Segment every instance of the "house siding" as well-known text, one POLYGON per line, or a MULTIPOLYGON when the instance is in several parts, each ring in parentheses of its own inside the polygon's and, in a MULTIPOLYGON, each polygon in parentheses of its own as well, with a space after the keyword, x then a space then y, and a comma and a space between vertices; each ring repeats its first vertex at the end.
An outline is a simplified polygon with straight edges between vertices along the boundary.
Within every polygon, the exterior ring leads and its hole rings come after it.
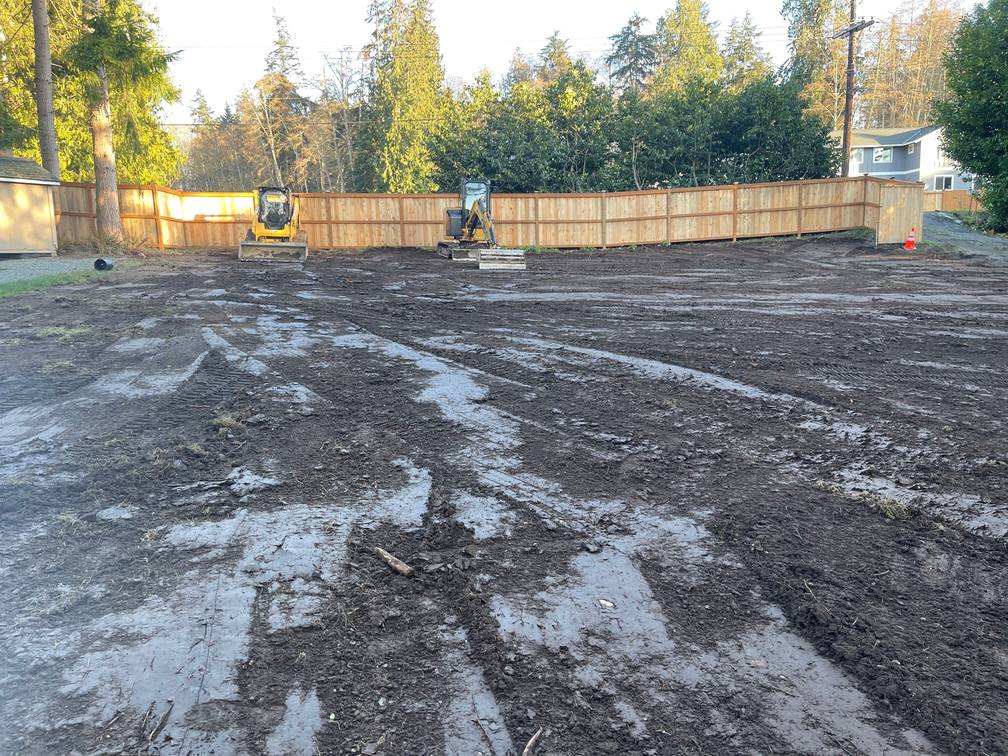
POLYGON ((855 146, 851 150, 863 149, 863 161, 852 160, 849 169, 850 175, 866 174, 880 178, 912 182, 924 182, 926 191, 931 191, 941 187, 940 176, 952 176, 952 190, 972 190, 973 184, 963 173, 940 149, 940 130, 936 130, 921 136, 919 141, 913 142, 915 152, 909 153, 908 145, 892 146, 892 161, 887 163, 875 163, 873 155, 874 146, 859 147, 855 146))

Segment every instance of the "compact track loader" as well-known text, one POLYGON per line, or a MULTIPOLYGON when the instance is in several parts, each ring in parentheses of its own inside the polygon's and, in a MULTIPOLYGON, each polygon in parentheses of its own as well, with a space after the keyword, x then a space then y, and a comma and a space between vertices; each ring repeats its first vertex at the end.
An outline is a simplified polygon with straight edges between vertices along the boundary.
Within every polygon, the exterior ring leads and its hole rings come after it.
POLYGON ((461 182, 460 208, 449 208, 445 210, 444 240, 438 243, 437 250, 440 255, 456 261, 477 261, 480 269, 525 270, 526 266, 524 250, 502 249, 497 240, 492 217, 490 213, 491 187, 488 181, 466 179, 461 182))
POLYGON ((256 189, 253 221, 245 239, 239 246, 239 260, 279 260, 304 262, 308 255, 307 232, 299 229, 299 197, 287 188, 263 186, 256 189))

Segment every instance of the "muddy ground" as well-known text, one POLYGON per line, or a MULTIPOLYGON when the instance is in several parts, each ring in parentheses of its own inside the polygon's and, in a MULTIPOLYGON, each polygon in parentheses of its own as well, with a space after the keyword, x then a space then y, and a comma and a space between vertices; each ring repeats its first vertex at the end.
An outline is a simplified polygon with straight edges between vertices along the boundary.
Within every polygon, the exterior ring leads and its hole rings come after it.
POLYGON ((230 256, 148 258, 113 276, 0 303, 0 754, 518 754, 541 727, 540 754, 1008 754, 1008 507, 1004 425, 1008 382, 1008 270, 982 258, 872 250, 853 238, 833 238, 530 256, 528 272, 484 272, 413 249, 310 258, 304 266, 239 263, 230 256), (417 568, 411 579, 391 571, 371 550, 378 545, 417 568))

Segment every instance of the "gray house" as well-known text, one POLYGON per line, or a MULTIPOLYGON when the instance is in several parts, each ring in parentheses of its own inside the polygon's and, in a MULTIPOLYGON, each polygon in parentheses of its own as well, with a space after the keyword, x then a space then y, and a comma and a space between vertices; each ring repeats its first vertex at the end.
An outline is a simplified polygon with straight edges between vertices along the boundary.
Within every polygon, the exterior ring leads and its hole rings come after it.
MULTIPOLYGON (((943 153, 940 143, 941 127, 923 127, 911 129, 855 129, 852 133, 849 175, 854 176, 868 174, 875 177, 912 182, 924 182, 926 191, 955 190, 972 190, 972 177, 966 175, 943 153)), ((842 139, 842 131, 836 130, 830 134, 839 143, 842 139)))

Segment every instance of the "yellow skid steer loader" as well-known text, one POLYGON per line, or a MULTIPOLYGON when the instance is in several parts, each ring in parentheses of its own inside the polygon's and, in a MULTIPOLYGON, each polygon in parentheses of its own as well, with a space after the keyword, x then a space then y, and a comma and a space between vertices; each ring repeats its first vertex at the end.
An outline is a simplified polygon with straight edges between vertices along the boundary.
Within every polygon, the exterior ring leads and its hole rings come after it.
POLYGON ((248 230, 246 238, 239 246, 239 260, 263 259, 305 262, 307 255, 307 232, 300 230, 299 197, 287 188, 263 186, 256 190, 252 227, 248 230))
POLYGON ((445 241, 438 242, 437 249, 439 255, 458 261, 477 261, 481 270, 526 270, 525 250, 511 250, 501 248, 497 240, 492 217, 490 213, 491 191, 490 183, 486 181, 465 179, 461 185, 461 208, 446 208, 444 227, 445 241))

